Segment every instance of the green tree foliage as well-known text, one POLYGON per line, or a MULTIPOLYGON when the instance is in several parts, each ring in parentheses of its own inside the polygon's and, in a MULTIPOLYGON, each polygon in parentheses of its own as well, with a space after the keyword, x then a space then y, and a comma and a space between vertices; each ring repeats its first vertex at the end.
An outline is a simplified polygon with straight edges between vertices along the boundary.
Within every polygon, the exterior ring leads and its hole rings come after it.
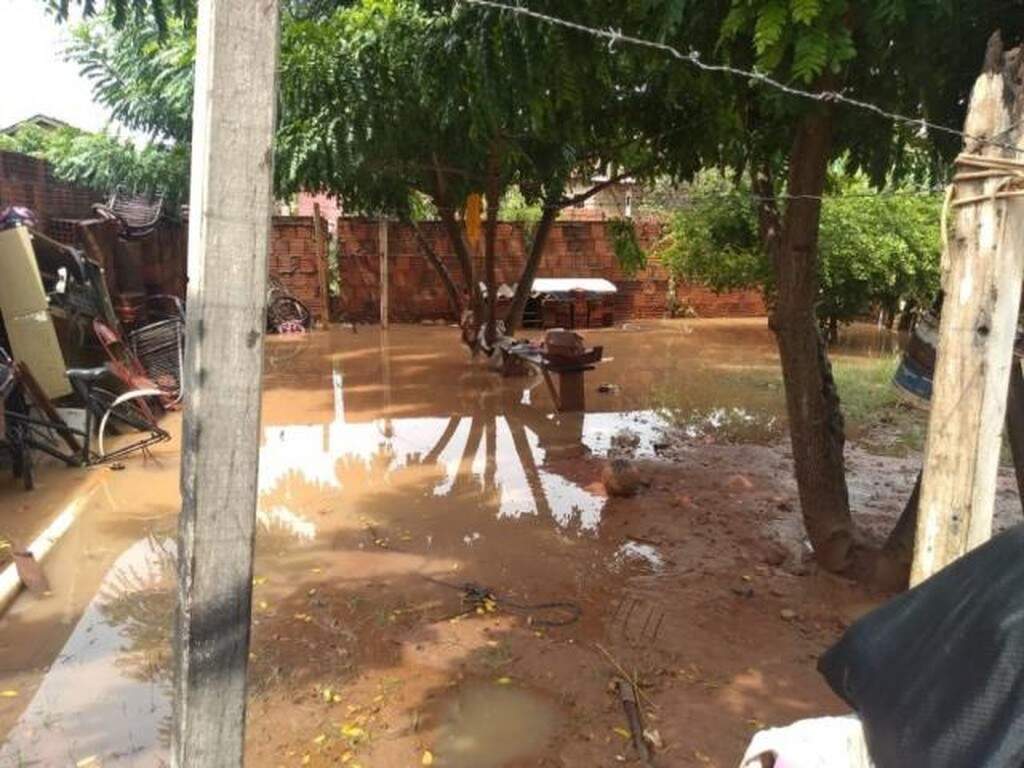
POLYGON ((49 130, 26 125, 13 135, 0 136, 0 149, 28 154, 47 160, 52 166, 56 177, 70 183, 86 186, 107 195, 119 186, 144 194, 164 194, 168 212, 173 212, 179 203, 186 201, 188 190, 188 158, 187 145, 150 144, 140 148, 133 143, 106 133, 88 133, 71 129, 49 130))
POLYGON ((97 101, 109 109, 114 118, 129 128, 151 136, 158 140, 186 143, 191 139, 192 92, 192 72, 195 60, 195 40, 193 28, 179 19, 170 19, 164 35, 145 17, 122 28, 108 14, 74 27, 66 53, 90 82, 97 101))
POLYGON ((167 30, 169 17, 190 22, 195 16, 195 0, 109 0, 104 4, 102 0, 43 0, 55 13, 59 20, 66 21, 71 10, 76 7, 80 9, 84 17, 92 17, 106 10, 116 27, 121 28, 132 18, 139 23, 150 21, 162 33, 167 30))
MULTIPOLYGON (((424 197, 444 221, 462 272, 460 285, 442 271, 454 303, 479 291, 461 221, 466 198, 479 193, 495 206, 516 188, 523 208, 542 211, 521 285, 528 288, 552 221, 561 207, 579 201, 565 192, 610 165, 641 179, 659 170, 685 174, 698 167, 697 147, 713 152, 720 115, 707 91, 679 87, 670 104, 648 87, 650 73, 598 40, 557 27, 542 27, 507 14, 439 0, 362 0, 347 4, 324 4, 307 13, 285 13, 282 26, 278 133, 276 139, 275 183, 283 198, 302 190, 329 192, 343 198, 348 211, 380 212, 415 220, 424 197), (677 141, 684 133, 694 152, 671 161, 661 156, 654 115, 663 120, 677 114, 686 118, 668 133, 677 141)), ((131 127, 184 144, 190 135, 192 30, 186 22, 170 21, 165 38, 152 20, 131 19, 120 27, 103 18, 77 34, 72 54, 93 81, 98 99, 131 127)), ((575 3, 551 2, 553 10, 581 12, 575 3)), ((485 262, 495 256, 486 245, 485 262)))
POLYGON ((605 225, 611 239, 617 263, 625 275, 633 275, 647 265, 647 255, 640 245, 632 219, 609 219, 605 225))
POLYGON ((678 279, 700 283, 720 292, 748 288, 759 288, 771 295, 771 269, 758 236, 757 225, 748 186, 735 184, 720 171, 708 170, 700 174, 688 188, 688 194, 681 208, 673 214, 659 253, 662 261, 678 279))
POLYGON ((917 194, 911 189, 893 190, 893 194, 871 196, 865 182, 857 179, 836 196, 828 199, 823 206, 820 239, 820 283, 818 312, 820 317, 832 324, 853 319, 875 308, 884 310, 890 319, 901 309, 911 312, 931 304, 939 291, 940 233, 941 200, 938 196, 917 194))
MULTIPOLYGON (((879 308, 893 316, 899 310, 911 311, 930 304, 939 288, 940 223, 941 199, 912 188, 897 188, 882 194, 873 193, 866 179, 859 177, 850 180, 836 179, 835 192, 827 197, 822 208, 819 257, 820 275, 817 305, 818 317, 827 325, 851 321, 879 308)), ((759 236, 750 190, 746 184, 735 184, 716 170, 703 173, 690 188, 690 202, 674 216, 660 257, 677 278, 702 283, 717 291, 754 288, 763 290, 770 304, 774 298, 773 271, 759 236)))

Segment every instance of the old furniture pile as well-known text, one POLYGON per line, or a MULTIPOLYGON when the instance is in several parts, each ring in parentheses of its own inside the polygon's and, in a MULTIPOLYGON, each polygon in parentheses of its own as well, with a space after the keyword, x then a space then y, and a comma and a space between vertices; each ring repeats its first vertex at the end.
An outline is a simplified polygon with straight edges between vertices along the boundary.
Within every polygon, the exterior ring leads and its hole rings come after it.
MULTIPOLYGON (((149 292, 111 291, 108 276, 100 261, 83 251, 55 240, 40 231, 30 210, 6 209, 0 216, 0 398, 3 402, 3 429, 0 438, 11 467, 29 489, 33 484, 33 454, 44 453, 72 467, 114 461, 170 437, 158 424, 159 414, 180 402, 184 339, 184 310, 180 297, 149 292)), ((133 219, 119 222, 113 212, 119 242, 152 236, 133 219)), ((139 285, 145 285, 142 275, 136 277, 139 285)), ((94 248, 98 240, 89 232, 94 248)))

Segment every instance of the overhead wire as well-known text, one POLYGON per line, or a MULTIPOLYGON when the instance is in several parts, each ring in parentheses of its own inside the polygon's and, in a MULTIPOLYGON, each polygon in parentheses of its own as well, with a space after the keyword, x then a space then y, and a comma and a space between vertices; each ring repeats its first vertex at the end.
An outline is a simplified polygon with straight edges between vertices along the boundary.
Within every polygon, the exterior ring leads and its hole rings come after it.
POLYGON ((836 103, 860 109, 900 124, 954 136, 1017 153, 1024 153, 1024 149, 1000 140, 998 136, 1005 135, 1011 128, 993 137, 970 134, 958 129, 930 121, 923 117, 912 117, 888 110, 876 104, 849 96, 838 91, 830 90, 811 91, 785 83, 764 72, 722 63, 711 63, 703 60, 697 50, 686 53, 669 44, 632 35, 615 28, 597 28, 567 19, 537 11, 522 5, 513 5, 497 0, 461 0, 468 5, 499 10, 515 14, 548 24, 573 30, 608 40, 611 48, 620 43, 663 52, 702 71, 726 74, 754 81, 789 95, 822 103, 836 103))

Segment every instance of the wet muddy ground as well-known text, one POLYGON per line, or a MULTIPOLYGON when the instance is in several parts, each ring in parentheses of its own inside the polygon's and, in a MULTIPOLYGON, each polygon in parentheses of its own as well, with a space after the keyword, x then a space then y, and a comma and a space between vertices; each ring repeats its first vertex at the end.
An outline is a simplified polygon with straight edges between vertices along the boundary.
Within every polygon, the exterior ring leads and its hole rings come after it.
MULTIPOLYGON (((298 339, 271 339, 266 353, 247 761, 252 766, 607 766, 635 762, 612 681, 624 675, 639 681, 647 727, 661 742, 654 764, 733 766, 755 729, 843 709, 814 671, 817 656, 857 616, 881 599, 852 583, 815 571, 802 535, 787 447, 776 355, 764 321, 685 321, 587 333, 589 343, 603 343, 609 360, 588 376, 588 413, 556 415, 539 379, 502 379, 466 357, 449 327, 335 329, 298 339), (609 453, 635 459, 645 486, 632 498, 607 498, 601 478, 609 453)), ((176 441, 127 462, 124 471, 46 469, 37 492, 26 494, 5 477, 0 485, 6 539, 30 539, 73 498, 88 497, 73 527, 46 563, 51 594, 20 597, 0 622, 0 766, 156 766, 165 764, 169 725, 170 639, 178 467, 176 441)), ((855 444, 849 450, 851 495, 860 523, 880 537, 898 513, 917 473, 918 456, 881 457, 855 444)), ((844 366, 867 369, 893 352, 895 340, 861 328, 839 352, 844 366)), ((1011 476, 1001 477, 1000 507, 1004 524, 1020 512, 1011 476)), ((177 437, 178 416, 167 419, 177 437)))

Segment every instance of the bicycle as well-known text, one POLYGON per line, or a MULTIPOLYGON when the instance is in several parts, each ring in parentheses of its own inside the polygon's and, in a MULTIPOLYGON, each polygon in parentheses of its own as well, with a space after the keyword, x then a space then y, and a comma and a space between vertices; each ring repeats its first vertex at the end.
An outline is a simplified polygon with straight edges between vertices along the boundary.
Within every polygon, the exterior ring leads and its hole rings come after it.
POLYGON ((84 407, 84 425, 80 428, 71 426, 64 421, 41 392, 30 373, 22 364, 14 363, 15 374, 21 385, 20 407, 5 409, 8 436, 20 449, 20 464, 16 462, 15 470, 24 473, 27 467, 30 477, 32 465, 31 451, 38 450, 70 466, 81 467, 116 461, 136 451, 146 451, 152 446, 170 439, 170 434, 156 424, 147 408, 140 407, 145 398, 159 396, 158 390, 134 390, 118 395, 100 386, 99 382, 111 374, 108 366, 66 370, 73 390, 84 407), (105 436, 109 428, 121 434, 131 431, 143 433, 140 438, 124 444, 109 452, 105 450, 105 436), (94 430, 97 436, 96 451, 93 442, 94 430), (36 412, 29 408, 30 404, 35 406, 36 412))

